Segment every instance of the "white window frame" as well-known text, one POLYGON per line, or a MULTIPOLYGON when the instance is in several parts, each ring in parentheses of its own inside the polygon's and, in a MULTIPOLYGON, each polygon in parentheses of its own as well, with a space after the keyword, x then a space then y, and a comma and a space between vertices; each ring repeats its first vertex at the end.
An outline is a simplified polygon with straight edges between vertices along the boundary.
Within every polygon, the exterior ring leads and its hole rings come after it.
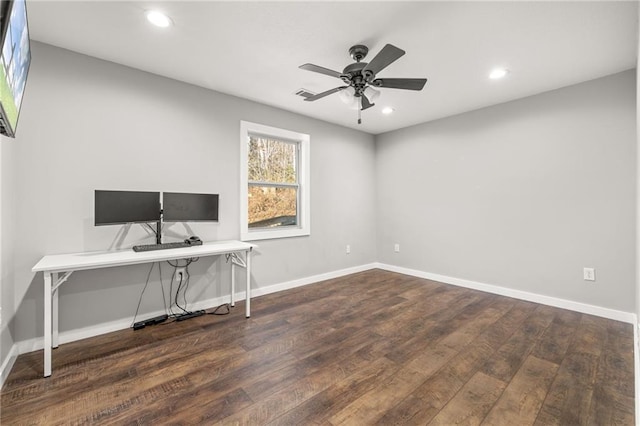
POLYGON ((240 132, 240 235, 241 241, 248 241, 306 236, 310 235, 310 135, 245 121, 241 121, 240 132), (248 175, 248 140, 251 134, 257 134, 270 137, 276 140, 293 141, 299 144, 298 185, 298 204, 297 209, 298 221, 297 226, 291 226, 271 228, 248 228, 248 190, 249 186, 248 175))

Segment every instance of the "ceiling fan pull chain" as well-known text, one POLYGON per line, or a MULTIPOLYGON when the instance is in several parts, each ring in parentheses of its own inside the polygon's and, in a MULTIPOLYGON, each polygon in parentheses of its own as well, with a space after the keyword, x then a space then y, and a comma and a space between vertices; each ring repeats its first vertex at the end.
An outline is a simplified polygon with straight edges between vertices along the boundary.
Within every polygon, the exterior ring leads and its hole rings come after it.
POLYGON ((358 97, 358 124, 361 124, 361 113, 362 105, 361 103, 362 97, 358 97))

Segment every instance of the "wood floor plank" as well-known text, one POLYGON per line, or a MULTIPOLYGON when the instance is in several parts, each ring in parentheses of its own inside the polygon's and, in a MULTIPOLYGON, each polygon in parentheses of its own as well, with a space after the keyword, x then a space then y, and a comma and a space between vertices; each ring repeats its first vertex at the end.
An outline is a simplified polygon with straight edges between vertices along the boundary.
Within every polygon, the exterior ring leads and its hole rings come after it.
POLYGON ((444 407, 428 425, 448 426, 453 425, 477 425, 481 424, 487 414, 501 395, 507 384, 495 378, 488 376, 481 372, 476 373, 444 407))
POLYGON ((256 298, 250 319, 245 319, 242 300, 225 316, 208 315, 140 330, 125 330, 63 345, 54 351, 52 378, 42 379, 42 351, 19 355, 0 393, 0 423, 9 425, 250 424, 292 425, 375 424, 487 424, 634 425, 633 330, 628 324, 381 270, 371 270, 256 298))
POLYGON ((634 418, 632 402, 634 398, 634 391, 633 382, 628 379, 633 375, 633 353, 631 349, 633 345, 633 339, 631 331, 631 325, 611 321, 606 323, 606 336, 599 360, 593 392, 592 402, 590 407, 588 421, 593 424, 633 424, 624 422, 634 418))
POLYGON ((500 426, 525 425, 534 424, 559 365, 532 356, 528 356, 499 399, 481 424, 500 426))
POLYGON ((459 391, 470 378, 485 364, 487 359, 508 339, 535 310, 536 306, 525 302, 516 302, 513 307, 476 338, 471 341, 468 346, 460 348, 458 354, 453 358, 437 372, 426 380, 407 397, 394 407, 388 410, 378 423, 382 425, 389 424, 423 424, 433 418, 459 391))
POLYGON ((547 360, 556 364, 560 364, 570 346, 572 345, 575 333, 579 323, 579 314, 576 314, 575 320, 567 322, 560 311, 553 320, 533 349, 531 354, 538 358, 547 360))
POLYGON ((356 400, 328 419, 332 425, 346 424, 371 424, 385 414, 388 409, 394 406, 408 395, 428 377, 443 366, 456 352, 452 349, 443 347, 426 348, 424 353, 419 357, 419 361, 404 367, 378 386, 356 400))
POLYGON ((505 382, 509 382, 520 368, 526 358, 533 349, 538 343, 538 339, 552 323, 554 316, 554 312, 546 307, 541 305, 536 308, 535 313, 529 316, 519 329, 517 329, 509 339, 498 351, 495 355, 491 357, 483 367, 485 373, 505 382))
POLYGON ((269 425, 294 425, 327 424, 329 418, 339 412, 352 401, 375 389, 398 371, 400 367, 394 362, 383 356, 367 363, 360 369, 353 374, 341 380, 275 419, 269 425))
POLYGON ((301 404, 334 384, 344 380, 364 366, 368 362, 356 357, 347 360, 336 362, 301 379, 281 390, 268 395, 255 404, 232 415, 222 420, 221 424, 264 424, 269 423, 293 408, 301 404))
POLYGON ((415 325, 409 329, 411 333, 404 342, 396 347, 385 356, 399 363, 405 362, 413 357, 427 346, 445 337, 453 331, 459 326, 468 322, 476 315, 493 302, 492 297, 482 296, 471 292, 469 295, 457 297, 453 303, 448 305, 448 309, 443 308, 435 312, 424 317, 425 322, 433 324, 435 326, 428 328, 419 325, 415 325))
POLYGON ((591 354, 599 358, 607 337, 607 324, 608 320, 590 315, 583 314, 580 319, 579 324, 574 336, 573 342, 569 349, 569 352, 591 354))
POLYGON ((590 405, 592 400, 598 357, 592 354, 578 353, 572 353, 565 358, 549 390, 535 423, 540 426, 551 425, 584 425, 588 424, 590 405))

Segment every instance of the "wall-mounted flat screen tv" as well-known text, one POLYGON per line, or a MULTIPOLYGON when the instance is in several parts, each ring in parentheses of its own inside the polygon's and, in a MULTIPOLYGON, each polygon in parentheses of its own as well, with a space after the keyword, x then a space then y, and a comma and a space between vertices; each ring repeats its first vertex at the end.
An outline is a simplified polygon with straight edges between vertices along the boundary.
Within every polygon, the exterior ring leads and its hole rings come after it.
POLYGON ((163 220, 170 222, 181 222, 218 221, 218 210, 219 194, 180 193, 163 192, 163 220))
POLYGON ((160 199, 160 192, 95 190, 95 226, 134 223, 147 223, 160 221, 161 216, 160 199))
POLYGON ((10 137, 15 137, 16 129, 31 59, 27 14, 25 0, 1 0, 0 5, 0 39, 2 43, 2 50, 0 54, 0 134, 10 137))

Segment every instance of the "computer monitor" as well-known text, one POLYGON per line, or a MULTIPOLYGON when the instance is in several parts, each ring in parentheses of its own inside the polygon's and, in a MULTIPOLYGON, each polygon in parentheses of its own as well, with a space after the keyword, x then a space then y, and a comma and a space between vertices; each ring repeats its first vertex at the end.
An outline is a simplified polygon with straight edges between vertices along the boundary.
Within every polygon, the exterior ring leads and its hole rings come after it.
POLYGON ((6 1, 2 0, 0 4, 0 40, 1 44, 0 57, 0 134, 10 137, 15 137, 16 130, 31 60, 29 32, 25 0, 18 0, 6 1))
POLYGON ((167 222, 194 222, 207 221, 218 222, 219 194, 176 193, 174 192, 163 192, 163 220, 167 222))
POLYGON ((95 190, 95 226, 134 223, 144 223, 157 222, 161 220, 160 197, 160 192, 130 191, 95 190))

